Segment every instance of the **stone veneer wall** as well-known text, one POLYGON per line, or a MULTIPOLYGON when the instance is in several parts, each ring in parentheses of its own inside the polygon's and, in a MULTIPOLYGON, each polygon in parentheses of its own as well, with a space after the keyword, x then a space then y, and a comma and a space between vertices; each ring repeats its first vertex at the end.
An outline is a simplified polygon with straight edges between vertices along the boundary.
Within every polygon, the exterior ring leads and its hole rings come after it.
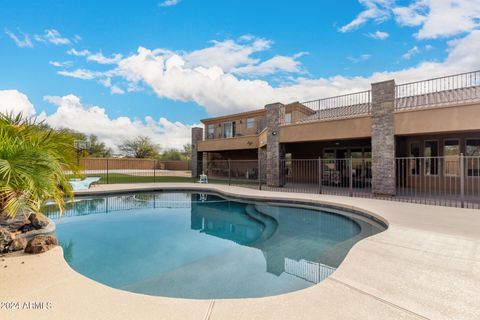
POLYGON ((395 172, 395 137, 394 116, 395 94, 395 80, 391 80, 372 84, 372 136, 371 140, 372 148, 372 190, 374 194, 391 195, 395 195, 396 188, 395 185, 396 181, 395 172))
POLYGON ((265 147, 260 147, 262 148, 258 148, 258 159, 259 177, 260 181, 266 181, 267 167, 267 148, 265 147))
POLYGON ((267 181, 267 185, 275 187, 282 186, 283 182, 282 171, 282 161, 284 158, 285 151, 283 146, 279 142, 279 125, 284 121, 285 108, 283 104, 279 103, 265 105, 266 113, 267 141, 267 146, 266 151, 267 155, 266 168, 267 173, 266 177, 267 181))
POLYGON ((191 130, 191 134, 192 152, 191 156, 190 169, 192 173, 192 176, 195 177, 199 176, 202 172, 202 166, 203 154, 200 152, 198 152, 198 141, 201 141, 203 138, 203 128, 195 127, 194 126, 191 130))

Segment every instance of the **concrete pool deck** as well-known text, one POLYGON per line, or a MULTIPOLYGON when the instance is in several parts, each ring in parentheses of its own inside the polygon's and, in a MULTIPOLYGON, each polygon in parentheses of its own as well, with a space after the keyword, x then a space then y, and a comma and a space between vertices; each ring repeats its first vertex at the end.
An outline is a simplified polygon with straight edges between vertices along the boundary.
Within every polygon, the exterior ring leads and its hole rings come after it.
POLYGON ((96 194, 138 190, 169 189, 193 189, 213 191, 229 196, 239 196, 262 199, 284 199, 313 203, 326 203, 367 212, 388 223, 388 230, 357 243, 334 274, 324 281, 307 289, 272 297, 232 300, 192 300, 147 296, 114 289, 91 280, 73 271, 64 260, 60 246, 41 255, 17 254, 0 258, 0 305, 0 319, 199 319, 440 319, 480 319, 480 210, 440 207, 379 200, 324 195, 270 192, 223 185, 178 183, 150 183, 131 185, 101 185, 75 194, 96 194), (45 303, 40 309, 25 309, 25 302, 45 303), (5 306, 8 302, 19 303, 19 311, 14 304, 12 309, 5 306))

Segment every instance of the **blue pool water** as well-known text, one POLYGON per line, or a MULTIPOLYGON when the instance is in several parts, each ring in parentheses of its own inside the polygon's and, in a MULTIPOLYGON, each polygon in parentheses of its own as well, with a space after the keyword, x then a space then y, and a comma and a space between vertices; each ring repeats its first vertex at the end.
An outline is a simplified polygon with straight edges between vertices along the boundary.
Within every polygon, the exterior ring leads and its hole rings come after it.
POLYGON ((65 259, 74 270, 92 279, 112 287, 134 292, 152 295, 188 298, 236 298, 268 296, 302 289, 322 281, 336 269, 352 246, 361 239, 382 231, 381 227, 359 217, 350 217, 325 211, 263 203, 232 201, 213 194, 203 194, 184 192, 158 192, 154 193, 125 194, 77 199, 69 205, 63 217, 59 218, 53 207, 46 207, 45 211, 57 224, 57 236, 64 250, 65 259))

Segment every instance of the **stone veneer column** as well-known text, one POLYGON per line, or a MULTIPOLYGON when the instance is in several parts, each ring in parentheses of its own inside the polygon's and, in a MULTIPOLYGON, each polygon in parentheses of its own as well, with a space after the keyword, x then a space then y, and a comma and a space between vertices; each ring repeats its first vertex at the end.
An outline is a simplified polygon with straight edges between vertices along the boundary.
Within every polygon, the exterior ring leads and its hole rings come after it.
POLYGON ((267 166, 267 149, 265 145, 264 147, 262 147, 258 148, 258 160, 259 178, 262 182, 266 180, 267 166))
POLYGON ((372 148, 372 192, 375 194, 389 195, 393 196, 396 192, 395 148, 395 135, 394 116, 395 94, 395 80, 391 80, 372 84, 372 136, 371 140, 372 148))
POLYGON ((191 154, 190 169, 192 173, 192 176, 195 177, 199 176, 202 172, 203 154, 202 152, 198 152, 198 141, 204 140, 203 139, 203 128, 195 127, 194 126, 191 130, 191 146, 192 144, 191 154))
POLYGON ((268 186, 277 187, 282 186, 283 184, 282 160, 284 159, 284 146, 279 143, 279 126, 283 123, 285 110, 284 105, 280 103, 273 103, 265 106, 266 112, 267 142, 267 167, 266 169, 267 173, 266 177, 268 186))

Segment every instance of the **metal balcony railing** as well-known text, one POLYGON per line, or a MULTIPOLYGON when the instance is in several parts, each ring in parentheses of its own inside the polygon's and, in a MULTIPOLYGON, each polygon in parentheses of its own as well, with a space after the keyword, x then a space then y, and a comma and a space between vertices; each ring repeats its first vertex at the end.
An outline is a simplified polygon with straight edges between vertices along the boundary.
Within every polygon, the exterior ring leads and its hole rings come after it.
POLYGON ((302 102, 303 105, 311 109, 316 113, 302 120, 304 122, 342 118, 356 117, 358 116, 371 114, 371 90, 342 95, 305 102, 302 102))
POLYGON ((436 78, 397 85, 395 91, 395 106, 396 110, 401 110, 425 107, 447 105, 480 101, 480 70, 471 72, 436 78))

